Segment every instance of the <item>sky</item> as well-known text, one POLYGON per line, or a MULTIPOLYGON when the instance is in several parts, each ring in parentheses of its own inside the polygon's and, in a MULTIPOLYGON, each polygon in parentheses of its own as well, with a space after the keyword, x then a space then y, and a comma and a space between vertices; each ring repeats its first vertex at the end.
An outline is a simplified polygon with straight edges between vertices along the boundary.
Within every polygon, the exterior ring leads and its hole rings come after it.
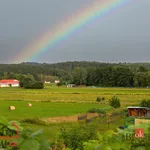
MULTIPOLYGON (((51 63, 67 61, 89 61, 112 62, 150 62, 150 0, 131 0, 127 4, 119 8, 102 18, 98 18, 95 20, 87 24, 83 27, 72 34, 66 39, 57 44, 55 47, 51 48, 46 52, 40 54, 40 55, 29 61, 51 63)), ((22 0, 0 0, 0 63, 11 63, 11 59, 14 58, 20 52, 30 44, 44 33, 57 25, 68 17, 76 12, 89 3, 91 3, 91 0, 22 0)), ((22 60, 23 63, 26 60, 22 60)))

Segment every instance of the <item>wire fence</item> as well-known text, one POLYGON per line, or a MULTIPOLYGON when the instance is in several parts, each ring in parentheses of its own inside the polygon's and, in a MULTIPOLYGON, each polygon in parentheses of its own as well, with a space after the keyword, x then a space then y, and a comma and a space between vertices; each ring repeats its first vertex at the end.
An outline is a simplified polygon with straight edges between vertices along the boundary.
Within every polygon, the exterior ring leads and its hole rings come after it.
POLYGON ((95 122, 99 124, 103 131, 104 130, 109 128, 113 128, 113 127, 115 128, 117 126, 122 126, 120 125, 124 126, 126 116, 124 112, 121 112, 117 114, 113 113, 115 114, 103 114, 93 113, 89 113, 83 114, 78 116, 78 121, 85 121, 86 125, 87 124, 91 122, 95 122))

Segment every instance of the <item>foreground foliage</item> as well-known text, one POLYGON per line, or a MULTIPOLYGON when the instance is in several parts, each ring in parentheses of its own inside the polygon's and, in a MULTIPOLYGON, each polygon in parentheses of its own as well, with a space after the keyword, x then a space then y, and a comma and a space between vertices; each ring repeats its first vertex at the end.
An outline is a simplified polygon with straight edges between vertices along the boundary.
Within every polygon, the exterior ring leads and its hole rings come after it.
POLYGON ((20 123, 15 121, 7 122, 9 121, 6 118, 2 117, 0 117, 0 149, 7 150, 48 150, 50 149, 50 145, 47 140, 43 137, 43 131, 41 130, 37 131, 33 133, 32 131, 27 129, 22 129, 24 128, 20 127, 20 123), (12 122, 19 128, 19 133, 17 132, 17 128, 11 124, 13 123, 12 122), (14 138, 12 140, 11 137, 17 135, 17 134, 20 135, 14 138), (9 135, 9 138, 5 139, 5 137, 8 137, 9 135), (2 137, 3 135, 3 139, 2 137))
POLYGON ((95 140, 90 140, 86 142, 84 142, 83 146, 84 150, 140 150, 138 149, 145 150, 149 150, 150 144, 150 126, 145 124, 145 125, 143 124, 141 125, 136 126, 132 125, 127 128, 128 129, 123 130, 119 130, 119 128, 117 132, 112 131, 108 131, 106 132, 102 135, 98 133, 97 139, 95 140), (137 128, 143 128, 145 133, 145 137, 143 138, 135 138, 134 132, 135 131, 133 130, 137 128))

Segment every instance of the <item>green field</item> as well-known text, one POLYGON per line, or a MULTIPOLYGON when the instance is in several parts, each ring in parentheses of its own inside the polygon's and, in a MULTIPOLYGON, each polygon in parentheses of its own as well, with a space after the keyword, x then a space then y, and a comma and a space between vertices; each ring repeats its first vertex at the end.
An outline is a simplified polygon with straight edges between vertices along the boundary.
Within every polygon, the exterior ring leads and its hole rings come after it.
POLYGON ((9 119, 22 120, 20 119, 28 118, 32 118, 36 117, 43 118, 49 117, 64 116, 70 116, 72 115, 84 113, 91 108, 109 108, 109 106, 102 104, 89 104, 69 103, 60 103, 42 102, 31 102, 33 106, 31 107, 27 107, 27 102, 25 101, 2 101, 1 99, 0 104, 0 115, 2 115, 9 119), (16 110, 14 111, 7 110, 10 105, 12 105, 16 107, 16 110))
POLYGON ((44 117, 67 116, 83 113, 87 112, 89 108, 109 108, 108 101, 113 95, 115 95, 120 98, 122 107, 124 107, 135 104, 139 103, 142 99, 150 99, 150 91, 149 89, 115 88, 88 88, 90 87, 84 88, 71 88, 51 86, 46 86, 45 89, 39 90, 35 90, 16 88, 0 88, 0 115, 4 115, 5 116, 9 119, 15 119, 20 120, 25 118, 40 117, 40 118, 44 117), (97 96, 101 96, 105 97, 106 100, 100 104, 96 103, 96 100, 97 96), (14 105, 17 109, 14 111, 9 111, 8 108, 10 105, 14 105), (26 106, 28 102, 31 102, 34 106, 30 108, 26 106))
MULTIPOLYGON (((47 86, 42 90, 29 90, 18 88, 0 88, 0 116, 5 116, 9 120, 17 120, 19 121, 24 119, 37 117, 40 118, 46 118, 60 116, 70 116, 78 114, 85 113, 91 108, 110 108, 108 104, 108 100, 114 95, 120 98, 121 103, 122 107, 127 107, 127 106, 139 103, 143 99, 150 99, 150 89, 120 88, 88 88, 90 87, 84 88, 71 88, 51 86, 47 86), (105 97, 105 101, 99 104, 96 101, 97 96, 101 96, 105 97), (11 104, 17 108, 13 111, 9 111, 8 108, 11 104), (27 107, 27 102, 30 102, 34 105, 31 107, 27 107)), ((71 123, 51 124, 48 126, 33 124, 22 123, 22 126, 25 127, 32 128, 33 130, 44 129, 46 138, 49 138, 49 134, 50 135, 54 136, 56 132, 58 132, 61 126, 74 126, 79 124, 77 123, 71 123)), ((110 125, 111 129, 117 127, 123 123, 123 121, 120 123, 119 121, 114 124, 110 125)), ((104 129, 106 125, 101 125, 101 128, 104 129)))
POLYGON ((40 90, 29 90, 17 88, 0 88, 0 100, 13 100, 36 101, 41 101, 60 102, 65 102, 84 103, 91 103, 95 102, 97 96, 104 96, 106 99, 106 101, 112 97, 114 95, 118 96, 120 98, 122 105, 128 105, 133 104, 138 102, 142 99, 149 99, 150 97, 150 89, 146 89, 118 88, 70 88, 51 86, 44 88, 46 89, 40 90))

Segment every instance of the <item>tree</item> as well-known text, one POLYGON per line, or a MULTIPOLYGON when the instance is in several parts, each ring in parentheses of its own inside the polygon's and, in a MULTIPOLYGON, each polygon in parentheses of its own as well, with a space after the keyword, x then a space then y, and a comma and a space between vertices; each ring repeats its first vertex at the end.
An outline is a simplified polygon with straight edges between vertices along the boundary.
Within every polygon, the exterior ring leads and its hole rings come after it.
POLYGON ((133 74, 130 69, 122 67, 113 68, 115 69, 115 79, 114 77, 115 83, 116 85, 114 86, 119 87, 132 87, 133 85, 133 74))
POLYGON ((35 80, 31 79, 33 78, 27 77, 25 78, 24 79, 22 82, 24 88, 28 89, 29 87, 29 89, 33 87, 32 86, 35 84, 35 80))
POLYGON ((74 72, 74 77, 73 82, 78 85, 81 85, 86 84, 87 71, 83 68, 77 67, 74 72))
POLYGON ((95 81, 96 77, 96 69, 91 67, 87 69, 87 74, 86 81, 86 85, 90 86, 95 85, 96 79, 95 81))

